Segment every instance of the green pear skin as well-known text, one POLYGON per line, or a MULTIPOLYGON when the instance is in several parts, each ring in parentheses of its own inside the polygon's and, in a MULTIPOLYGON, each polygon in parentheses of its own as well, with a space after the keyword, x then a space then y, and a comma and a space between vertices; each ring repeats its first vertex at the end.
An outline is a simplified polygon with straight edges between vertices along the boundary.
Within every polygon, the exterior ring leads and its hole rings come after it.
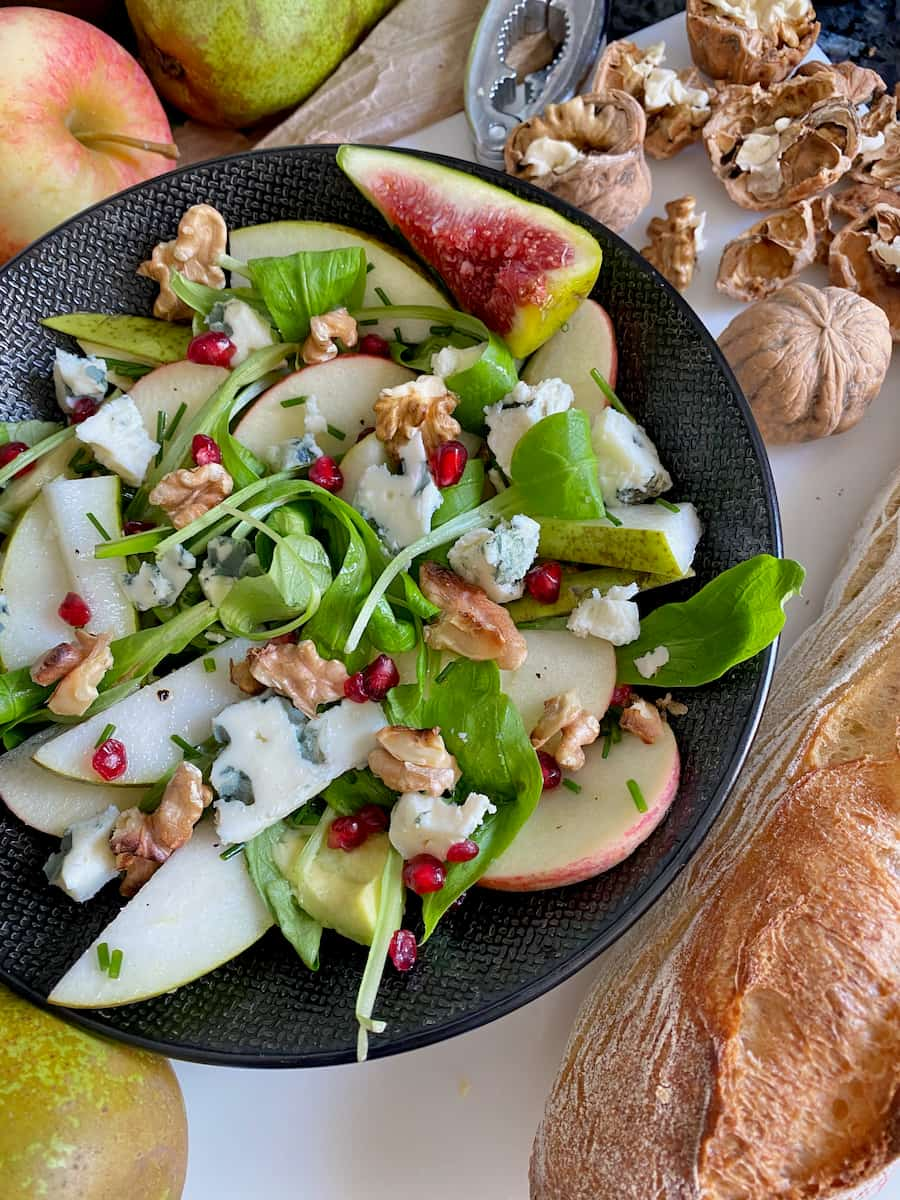
POLYGON ((680 574, 665 575, 619 568, 602 567, 590 570, 563 572, 559 597, 554 603, 543 603, 526 594, 521 598, 505 606, 512 620, 518 624, 570 613, 595 588, 604 594, 611 586, 624 586, 632 582, 637 583, 642 592, 671 583, 683 578, 680 574))
POLYGON ((192 332, 190 326, 145 317, 76 312, 43 318, 41 322, 45 327, 74 337, 100 343, 114 351, 118 350, 127 351, 145 361, 161 364, 185 359, 192 332))

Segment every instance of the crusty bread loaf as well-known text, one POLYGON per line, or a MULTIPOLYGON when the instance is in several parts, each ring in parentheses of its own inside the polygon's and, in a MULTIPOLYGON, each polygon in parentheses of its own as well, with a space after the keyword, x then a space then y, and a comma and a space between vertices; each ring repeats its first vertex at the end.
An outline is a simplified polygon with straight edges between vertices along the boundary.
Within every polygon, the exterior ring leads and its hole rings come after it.
POLYGON ((792 1200, 843 1195, 875 1176, 900 1152, 900 769, 896 737, 900 672, 900 474, 869 515, 819 619, 782 663, 754 748, 728 808, 693 861, 654 908, 600 960, 598 981, 577 1021, 535 1142, 531 1168, 532 1200, 792 1200))

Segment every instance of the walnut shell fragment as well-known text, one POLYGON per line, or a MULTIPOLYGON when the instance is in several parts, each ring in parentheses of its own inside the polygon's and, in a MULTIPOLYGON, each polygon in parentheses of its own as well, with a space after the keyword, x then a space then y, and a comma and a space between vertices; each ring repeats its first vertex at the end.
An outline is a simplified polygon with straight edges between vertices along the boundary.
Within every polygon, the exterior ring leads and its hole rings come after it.
POLYGON ((870 105, 884 95, 887 89, 884 80, 876 71, 861 67, 849 60, 838 63, 828 63, 820 61, 806 63, 797 68, 796 77, 808 77, 825 74, 830 76, 843 95, 854 105, 870 105))
POLYGON ((887 316, 893 340, 900 341, 900 208, 878 203, 874 208, 846 226, 837 234, 832 244, 829 257, 829 274, 831 282, 839 287, 847 288, 879 306, 887 316))
POLYGON ((760 220, 726 245, 721 258, 716 284, 718 290, 739 300, 754 301, 772 293, 820 258, 821 247, 830 241, 830 214, 833 197, 826 195, 812 200, 804 200, 760 220))
POLYGON ((897 97, 885 96, 862 118, 861 125, 862 134, 860 152, 851 172, 851 179, 900 192, 900 117, 897 97))
POLYGON ((516 126, 509 135, 503 154, 507 173, 528 181, 573 204, 618 233, 628 227, 650 202, 651 178, 642 150, 647 121, 639 103, 625 92, 614 89, 604 93, 576 97, 562 104, 549 105, 543 113, 516 126))
POLYGON ((765 90, 758 85, 726 87, 702 134, 714 173, 721 179, 731 199, 743 208, 761 210, 782 207, 818 194, 837 182, 851 167, 858 151, 860 127, 855 107, 843 96, 835 94, 834 78, 826 73, 807 78, 794 78, 765 90))
POLYGON ((852 220, 862 216, 877 204, 885 204, 895 207, 900 207, 900 192, 864 183, 858 183, 833 195, 833 211, 852 220))
POLYGON ((696 214, 696 201, 693 196, 687 195, 666 203, 666 218, 654 217, 650 222, 647 229, 650 245, 643 247, 640 253, 679 291, 687 290, 692 280, 698 252, 702 245, 702 232, 705 221, 705 213, 696 214))
POLYGON ((846 431, 859 421, 882 386, 891 357, 891 337, 886 316, 875 304, 841 287, 818 288, 796 281, 745 309, 724 330, 718 341, 746 396, 763 437, 770 445, 802 442, 846 431))
POLYGON ((820 29, 813 6, 806 0, 790 0, 778 6, 762 0, 687 0, 686 10, 688 39, 693 60, 699 69, 712 78, 733 83, 770 85, 784 80, 812 49, 820 29))

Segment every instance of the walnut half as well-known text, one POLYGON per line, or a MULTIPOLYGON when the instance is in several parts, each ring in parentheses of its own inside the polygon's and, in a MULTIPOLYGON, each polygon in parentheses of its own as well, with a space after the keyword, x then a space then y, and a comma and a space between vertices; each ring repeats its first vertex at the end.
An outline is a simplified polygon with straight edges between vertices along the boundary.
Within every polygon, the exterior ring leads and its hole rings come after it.
MULTIPOLYGON (((318 705, 344 698, 344 685, 350 676, 341 661, 321 658, 313 641, 305 640, 299 643, 280 643, 273 641, 249 650, 246 657, 246 665, 252 680, 289 698, 295 707, 309 717, 315 716, 318 705)), ((238 686, 245 691, 249 689, 240 681, 243 676, 238 676, 238 686)))
POLYGON ((442 377, 432 375, 421 375, 407 383, 381 390, 374 406, 376 422, 375 431, 377 438, 383 442, 391 460, 396 465, 400 460, 400 450, 405 447, 417 430, 421 431, 426 454, 430 456, 438 446, 457 437, 462 428, 452 415, 458 403, 456 395, 448 390, 442 377))
POLYGON ((200 283, 219 290, 225 286, 225 274, 218 264, 227 247, 227 227, 224 219, 215 207, 205 204, 191 206, 182 216, 175 239, 157 244, 148 260, 144 261, 137 269, 138 274, 154 280, 159 284, 159 293, 152 310, 156 317, 169 321, 188 320, 193 316, 193 310, 177 297, 170 287, 171 273, 174 269, 190 281, 200 283))
POLYGON ((757 300, 775 291, 820 258, 823 246, 827 257, 827 247, 830 240, 830 216, 832 197, 827 194, 811 200, 803 200, 756 223, 726 245, 721 258, 716 284, 719 291, 743 301, 757 300))
POLYGON ((696 201, 693 196, 687 195, 666 203, 666 218, 654 217, 646 230, 651 243, 643 248, 640 253, 679 291, 685 291, 692 281, 699 248, 703 245, 702 232, 705 221, 705 213, 699 214, 695 213, 696 201))
POLYGON ((48 709, 57 715, 82 716, 98 696, 98 684, 114 662, 110 648, 111 634, 91 634, 79 629, 75 631, 76 643, 62 643, 52 649, 30 669, 31 678, 35 683, 46 685, 56 682, 57 686, 48 701, 48 709))
POLYGON ((391 789, 398 792, 421 792, 430 796, 438 796, 454 787, 461 775, 454 756, 447 751, 439 728, 417 729, 404 726, 387 726, 375 733, 379 746, 368 755, 368 767, 391 789))
POLYGON ((559 741, 553 756, 561 767, 571 770, 580 770, 586 761, 583 747, 594 743, 599 736, 600 724, 598 718, 583 707, 576 692, 571 690, 544 700, 543 714, 529 737, 535 749, 541 749, 559 734, 559 741))
POLYGON ((197 519, 230 495, 233 489, 233 479, 220 463, 210 463, 190 469, 186 468, 176 470, 165 475, 149 494, 150 503, 164 509, 176 530, 180 529, 197 519))
POLYGON ((340 340, 347 349, 357 345, 358 332, 356 320, 343 307, 310 318, 310 332, 301 349, 301 356, 305 364, 317 364, 329 361, 337 356, 338 352, 336 341, 340 340))
POLYGON ((447 568, 432 562, 425 562, 420 569, 419 578, 420 587, 427 598, 442 610, 435 623, 425 626, 424 638, 433 649, 448 649, 476 661, 495 660, 501 669, 516 670, 527 658, 527 643, 506 610, 488 598, 483 589, 467 582, 447 568))

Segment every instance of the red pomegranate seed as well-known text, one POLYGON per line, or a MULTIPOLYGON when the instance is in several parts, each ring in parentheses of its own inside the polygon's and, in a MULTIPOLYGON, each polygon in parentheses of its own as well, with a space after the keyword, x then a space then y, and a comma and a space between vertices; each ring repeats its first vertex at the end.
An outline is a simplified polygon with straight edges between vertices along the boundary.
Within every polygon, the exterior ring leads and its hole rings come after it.
POLYGON ((390 820, 388 811, 379 805, 371 803, 363 806, 355 813, 355 818, 368 835, 386 832, 390 820))
POLYGON ((335 493, 342 489, 344 481, 342 473, 332 457, 324 455, 314 461, 309 468, 308 479, 328 492, 335 493))
POLYGON ((95 750, 91 761, 93 770, 105 781, 111 781, 121 776, 126 772, 128 764, 126 748, 120 740, 113 738, 108 738, 95 750))
POLYGON ((367 702, 369 698, 365 685, 363 674, 362 672, 358 672, 348 677, 343 686, 344 694, 345 698, 360 704, 367 702))
POLYGON ((478 856, 480 848, 474 840, 470 839, 466 839, 453 844, 448 849, 446 855, 446 861, 451 863, 466 862, 471 860, 478 856))
POLYGON ((362 671, 364 687, 368 698, 374 701, 380 701, 385 698, 389 690, 399 684, 399 671, 393 660, 387 654, 381 654, 362 671))
POLYGON ((525 575, 525 586, 530 596, 540 603, 545 604, 553 604, 559 599, 562 573, 560 564, 556 562, 548 562, 532 567, 525 575))
MULTIPOLYGON (((26 443, 19 441, 12 441, 0 446, 0 467, 6 466, 29 448, 26 443)), ((19 478, 33 470, 36 464, 33 462, 14 474, 12 478, 19 478)))
POLYGON ((187 354, 188 360, 195 363, 224 367, 228 367, 236 351, 236 347, 232 340, 223 332, 209 331, 193 338, 188 345, 187 354))
POLYGON ((269 639, 267 644, 274 645, 283 645, 294 644, 296 640, 294 633, 286 633, 269 639))
POLYGON ((430 462, 431 472, 436 483, 439 488, 451 487, 459 482, 463 474, 468 458, 468 452, 463 444, 455 440, 451 440, 439 445, 432 455, 430 462))
POLYGON ((404 885, 418 895, 439 891, 443 888, 446 877, 445 869, 442 863, 432 855, 426 854, 420 854, 404 863, 402 874, 404 885))
POLYGON ((363 354, 373 355, 390 358, 390 345, 384 338, 377 334, 373 333, 369 333, 361 337, 358 343, 358 351, 363 354))
POLYGON ((408 971, 415 965, 417 958, 417 942, 414 934, 410 930, 399 929, 393 934, 389 945, 389 954, 394 967, 399 971, 404 972, 408 971))
POLYGON ((192 438, 192 456, 197 466, 222 463, 222 452, 215 440, 205 434, 199 433, 192 438))
POLYGON ((610 707, 625 707, 631 702, 633 694, 632 687, 626 684, 615 685, 610 701, 610 707))
POLYGON ((79 424, 90 417, 96 414, 99 409, 99 404, 97 400, 91 397, 79 397, 75 401, 71 408, 70 419, 72 424, 79 424))
POLYGON ((540 765, 543 778, 543 790, 552 790, 560 785, 562 778, 562 774, 561 769, 555 759, 549 754, 543 751, 537 751, 537 755, 540 765))
POLYGON ((59 606, 58 615, 61 620, 72 626, 77 628, 85 626, 91 620, 91 611, 88 605, 81 596, 73 592, 68 592, 59 606))
POLYGON ((375 426, 367 426, 357 435, 356 442, 358 443, 375 432, 375 426))
POLYGON ((157 527, 153 524, 149 522, 134 520, 129 520, 124 523, 123 528, 123 533, 127 536, 150 531, 157 527))
POLYGON ((342 816, 336 818, 329 827, 327 841, 329 848, 343 850, 349 852, 361 845, 366 839, 368 833, 354 816, 342 816))

